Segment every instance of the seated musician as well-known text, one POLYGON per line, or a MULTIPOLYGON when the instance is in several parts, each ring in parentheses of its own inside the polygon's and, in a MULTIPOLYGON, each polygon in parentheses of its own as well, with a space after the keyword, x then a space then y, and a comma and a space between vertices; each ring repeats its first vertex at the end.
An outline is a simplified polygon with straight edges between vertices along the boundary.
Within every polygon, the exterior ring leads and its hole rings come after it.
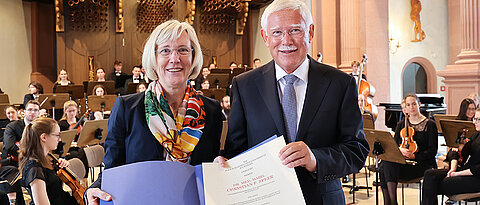
POLYGON ((56 149, 57 145, 60 140, 60 128, 55 120, 48 118, 39 118, 27 125, 20 144, 20 151, 21 159, 19 164, 19 168, 22 173, 22 184, 27 190, 32 197, 34 204, 48 204, 57 205, 78 204, 76 200, 69 193, 64 191, 62 182, 54 169, 57 165, 61 168, 68 167, 69 163, 63 159, 59 159, 59 164, 53 164, 48 156, 48 152, 56 149))
POLYGON ((2 131, 0 131, 0 141, 4 142, 3 141, 3 138, 5 129, 7 125, 11 122, 18 120, 18 112, 16 108, 14 106, 10 105, 8 106, 7 106, 5 110, 6 116, 8 120, 9 121, 2 121, 0 127, 1 130, 2 128, 2 131))
POLYGON ((68 79, 68 74, 66 70, 63 69, 59 72, 58 77, 58 78, 53 87, 53 93, 56 93, 56 90, 58 86, 64 86, 73 84, 75 84, 68 79))
POLYGON ((96 81, 101 82, 102 82, 106 81, 105 76, 106 75, 104 69, 102 67, 98 67, 96 70, 96 81))
POLYGON ((139 83, 136 88, 136 93, 143 92, 147 90, 147 85, 144 83, 139 83))
POLYGON ((77 123, 78 119, 77 115, 78 113, 78 107, 76 102, 71 100, 65 102, 63 108, 64 106, 64 113, 62 117, 58 122, 61 131, 71 130, 70 129, 77 123))
POLYGON ((206 67, 202 68, 201 76, 200 74, 197 78, 196 78, 194 82, 195 82, 194 87, 196 90, 200 90, 201 89, 201 85, 206 79, 207 81, 207 76, 211 73, 210 69, 207 67, 206 67))
POLYGON ((474 100, 473 100, 469 98, 464 98, 466 99, 463 99, 460 106, 458 116, 457 114, 456 120, 472 121, 475 114, 476 106, 474 100))
POLYGON ((43 86, 39 83, 35 81, 32 81, 29 85, 29 94, 26 94, 24 97, 24 103, 23 103, 25 108, 26 108, 26 104, 31 100, 37 100, 40 94, 43 94, 43 86))
MULTIPOLYGON (((101 96, 107 95, 107 93, 105 87, 102 85, 97 85, 93 87, 92 95, 101 96)), ((103 116, 107 115, 110 115, 110 111, 104 111, 103 113, 99 111, 97 111, 93 113, 93 115, 94 117, 89 119, 91 119, 100 120, 106 118, 103 116)))
POLYGON ((1 158, 2 166, 11 165, 18 166, 17 160, 18 154, 18 150, 19 150, 17 142, 21 140, 22 136, 25 126, 31 122, 39 117, 39 101, 33 100, 28 102, 26 106, 24 119, 14 121, 8 124, 5 131, 4 136, 3 142, 4 144, 2 150, 1 158))
POLYGON ((480 192, 480 109, 477 109, 474 118, 475 127, 477 132, 470 137, 470 141, 466 144, 461 143, 462 154, 459 154, 458 149, 451 149, 447 155, 447 159, 451 159, 450 165, 450 169, 432 170, 427 170, 424 177, 423 202, 424 205, 437 204, 437 195, 442 194, 449 196, 452 195, 468 193, 476 193, 480 192), (459 163, 460 156, 462 156, 462 161, 459 163))
POLYGON ((201 87, 202 91, 204 89, 209 89, 210 88, 210 84, 208 79, 206 79, 201 83, 201 87))
MULTIPOLYGON (((414 94, 407 94, 405 98, 404 97, 406 111, 409 116, 407 124, 414 129, 413 139, 418 147, 417 152, 412 152, 405 148, 401 147, 402 141, 401 132, 405 125, 405 122, 399 122, 396 128, 394 138, 397 143, 402 154, 410 162, 416 162, 414 163, 400 164, 386 161, 382 161, 379 172, 380 176, 380 182, 384 199, 384 204, 397 204, 397 191, 396 191, 399 180, 406 181, 422 177, 425 170, 434 168, 436 167, 435 156, 437 152, 438 140, 438 134, 435 122, 427 118, 421 114, 419 109, 420 105, 419 98, 414 94)), ((410 144, 409 147, 414 146, 410 144)))
POLYGON ((358 102, 360 110, 362 114, 367 114, 371 116, 373 121, 374 123, 375 121, 375 117, 373 113, 366 109, 365 109, 364 105, 365 107, 365 96, 361 94, 358 97, 358 102))

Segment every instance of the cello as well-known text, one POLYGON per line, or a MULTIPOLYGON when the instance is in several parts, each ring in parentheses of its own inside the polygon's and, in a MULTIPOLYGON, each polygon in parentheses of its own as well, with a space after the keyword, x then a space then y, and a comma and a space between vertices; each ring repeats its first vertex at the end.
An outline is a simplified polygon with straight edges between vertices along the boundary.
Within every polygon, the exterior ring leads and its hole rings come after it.
POLYGON ((365 100, 365 103, 363 107, 364 109, 369 111, 374 114, 375 118, 377 117, 378 113, 378 108, 373 103, 373 98, 376 92, 376 90, 371 84, 361 77, 363 73, 363 68, 367 61, 367 55, 363 53, 362 59, 363 57, 362 62, 360 65, 359 77, 358 77, 357 81, 358 95, 363 95, 365 100))
POLYGON ((405 117, 405 127, 400 131, 400 135, 402 139, 402 142, 400 146, 402 148, 408 149, 411 153, 413 153, 417 152, 418 148, 417 144, 413 139, 414 134, 415 132, 413 128, 408 125, 408 113, 405 117))

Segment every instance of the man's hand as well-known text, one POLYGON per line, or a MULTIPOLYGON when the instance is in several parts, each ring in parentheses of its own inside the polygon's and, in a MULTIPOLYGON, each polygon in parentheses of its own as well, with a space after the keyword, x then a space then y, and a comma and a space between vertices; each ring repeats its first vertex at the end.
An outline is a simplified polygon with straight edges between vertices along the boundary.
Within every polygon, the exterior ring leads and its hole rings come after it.
POLYGON ((308 171, 312 172, 317 171, 317 163, 316 159, 314 155, 306 144, 302 141, 297 141, 299 142, 293 142, 288 144, 280 150, 279 155, 279 157, 283 164, 290 168, 296 167, 299 166, 305 167, 308 171))
POLYGON ((222 156, 217 156, 214 160, 214 161, 212 162, 217 163, 222 167, 225 168, 226 166, 226 161, 229 159, 227 159, 222 156))
POLYGON ((112 197, 107 193, 103 191, 98 188, 88 188, 87 191, 86 195, 88 202, 89 205, 98 205, 99 203, 99 199, 101 199, 105 201, 110 201, 112 197))

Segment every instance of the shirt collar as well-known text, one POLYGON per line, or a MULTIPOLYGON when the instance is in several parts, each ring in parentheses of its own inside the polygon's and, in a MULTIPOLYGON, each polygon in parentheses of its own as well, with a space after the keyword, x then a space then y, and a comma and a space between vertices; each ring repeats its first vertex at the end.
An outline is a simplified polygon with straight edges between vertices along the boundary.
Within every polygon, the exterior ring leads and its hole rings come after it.
MULTIPOLYGON (((307 57, 306 57, 302 64, 291 74, 293 74, 298 78, 304 82, 308 82, 308 77, 309 61, 307 57)), ((278 81, 288 74, 275 62, 276 80, 278 81)))

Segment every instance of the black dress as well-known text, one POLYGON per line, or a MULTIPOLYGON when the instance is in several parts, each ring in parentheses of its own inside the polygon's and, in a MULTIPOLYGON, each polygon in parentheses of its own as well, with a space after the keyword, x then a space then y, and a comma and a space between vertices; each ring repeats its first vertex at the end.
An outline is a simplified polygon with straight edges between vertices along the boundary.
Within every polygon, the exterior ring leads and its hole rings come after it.
MULTIPOLYGON (((23 169, 22 174, 23 179, 22 184, 27 190, 32 197, 33 198, 31 190, 30 183, 34 181, 35 179, 39 179, 44 181, 46 185, 46 189, 48 197, 50 204, 55 205, 70 205, 68 204, 77 205, 76 199, 67 192, 63 191, 63 183, 57 175, 55 171, 47 168, 42 167, 42 165, 35 160, 29 160, 23 169)), ((29 204, 34 204, 33 201, 29 204)))
MULTIPOLYGON (((457 172, 469 169, 473 175, 467 176, 460 176, 450 177, 446 178, 448 171, 447 169, 437 170, 426 170, 424 179, 423 200, 423 204, 428 205, 433 204, 437 205, 437 195, 444 194, 448 196, 452 195, 468 193, 475 193, 480 192, 480 132, 474 133, 471 138, 472 144, 467 162, 463 165, 457 168, 457 172)), ((454 155, 454 151, 449 151, 448 156, 454 155)), ((452 157, 455 159, 456 157, 452 157)))
MULTIPOLYGON (((425 171, 425 170, 435 168, 436 166, 435 156, 437 152, 438 142, 438 133, 436 125, 434 121, 426 119, 417 124, 413 124, 409 123, 409 126, 413 127, 415 131, 413 139, 417 144, 419 150, 415 153, 415 159, 411 160, 416 161, 416 165, 406 164, 401 164, 385 161, 380 164, 380 180, 382 189, 387 189, 387 182, 397 182, 400 180, 406 181, 415 179, 423 176, 425 171)), ((397 125, 394 138, 398 146, 403 142, 399 132, 405 127, 405 123, 400 121, 397 125)))

